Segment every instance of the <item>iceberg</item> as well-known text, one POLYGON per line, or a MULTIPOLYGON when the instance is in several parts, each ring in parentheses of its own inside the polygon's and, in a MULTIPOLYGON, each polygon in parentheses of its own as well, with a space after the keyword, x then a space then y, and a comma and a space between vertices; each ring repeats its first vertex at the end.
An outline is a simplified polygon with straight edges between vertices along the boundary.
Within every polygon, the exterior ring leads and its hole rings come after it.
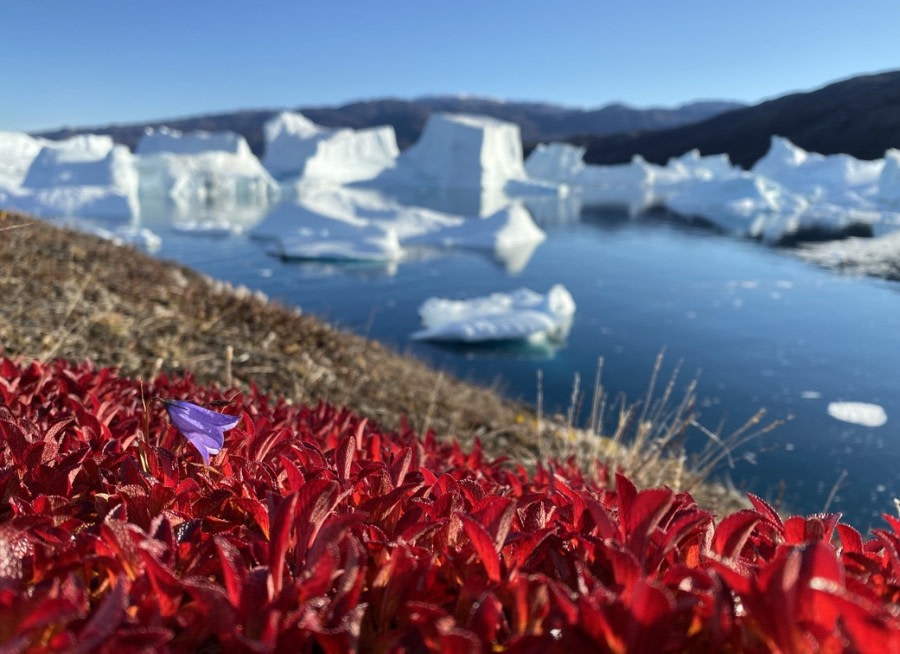
POLYGON ((410 336, 415 340, 479 342, 522 340, 532 342, 551 341, 564 342, 570 328, 576 307, 572 297, 563 285, 557 284, 545 295, 523 288, 510 293, 495 293, 489 296, 466 300, 452 300, 433 297, 428 299, 420 306, 419 312, 424 328, 410 336))
POLYGON ((243 136, 228 132, 215 133, 203 132, 184 133, 167 128, 153 129, 148 127, 137 148, 137 166, 139 173, 141 198, 145 201, 167 196, 178 205, 230 207, 238 205, 266 205, 278 198, 278 185, 253 154, 243 136))
POLYGON ((44 217, 85 217, 117 220, 130 219, 139 214, 137 191, 138 181, 133 156, 125 146, 115 144, 109 136, 84 135, 57 142, 46 142, 32 161, 19 187, 10 188, 4 200, 5 206, 44 217))
POLYGON ((502 188, 510 181, 527 181, 523 160, 522 144, 518 125, 489 117, 461 114, 432 113, 429 117, 418 141, 397 158, 396 166, 385 171, 375 180, 379 185, 420 186, 439 189, 456 189, 479 190, 483 188, 502 188))
POLYGON ((283 112, 264 125, 266 148, 263 165, 278 180, 297 176, 307 183, 345 184, 374 178, 387 168, 392 167, 399 153, 394 130, 390 125, 359 130, 325 128, 317 125, 301 114, 288 112, 283 112))

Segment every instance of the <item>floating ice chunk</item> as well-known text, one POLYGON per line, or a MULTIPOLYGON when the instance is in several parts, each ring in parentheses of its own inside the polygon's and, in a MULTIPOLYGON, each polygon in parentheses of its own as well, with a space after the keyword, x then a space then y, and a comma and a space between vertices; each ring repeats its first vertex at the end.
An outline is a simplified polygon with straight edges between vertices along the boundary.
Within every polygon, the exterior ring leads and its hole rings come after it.
POLYGON ((574 300, 564 286, 557 284, 552 287, 546 296, 527 289, 519 289, 509 294, 495 293, 489 296, 467 300, 453 300, 438 298, 430 298, 421 305, 419 312, 424 328, 412 335, 412 339, 423 340, 472 342, 517 340, 540 341, 544 340, 561 341, 567 336, 575 310, 574 300))
POLYGON ((308 182, 339 184, 371 179, 387 168, 392 167, 399 153, 393 128, 389 126, 374 127, 360 130, 344 129, 330 129, 318 126, 299 113, 283 112, 265 124, 266 150, 262 163, 278 180, 297 175, 308 182))
POLYGON ((887 421, 887 416, 884 410, 880 405, 867 403, 855 402, 830 402, 827 409, 829 415, 835 419, 850 423, 873 428, 883 426, 887 421))

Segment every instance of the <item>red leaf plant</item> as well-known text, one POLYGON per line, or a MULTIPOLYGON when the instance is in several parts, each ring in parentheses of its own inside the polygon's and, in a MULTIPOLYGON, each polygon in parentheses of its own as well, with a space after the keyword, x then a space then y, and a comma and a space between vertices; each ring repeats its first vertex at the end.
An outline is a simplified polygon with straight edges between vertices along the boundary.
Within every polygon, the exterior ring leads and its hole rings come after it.
POLYGON ((425 434, 420 438, 408 429, 386 431, 341 409, 325 405, 301 408, 257 393, 229 393, 223 411, 238 420, 209 466, 202 465, 166 418, 163 406, 140 398, 160 397, 219 407, 227 393, 163 375, 147 385, 89 365, 54 361, 45 365, 1 359, 0 374, 0 649, 4 652, 336 652, 711 652, 900 652, 900 521, 892 518, 868 540, 833 514, 783 519, 763 501, 751 495, 752 509, 719 518, 699 508, 689 495, 665 489, 637 490, 627 478, 598 467, 597 481, 588 480, 573 462, 549 462, 530 474, 518 466, 425 434))

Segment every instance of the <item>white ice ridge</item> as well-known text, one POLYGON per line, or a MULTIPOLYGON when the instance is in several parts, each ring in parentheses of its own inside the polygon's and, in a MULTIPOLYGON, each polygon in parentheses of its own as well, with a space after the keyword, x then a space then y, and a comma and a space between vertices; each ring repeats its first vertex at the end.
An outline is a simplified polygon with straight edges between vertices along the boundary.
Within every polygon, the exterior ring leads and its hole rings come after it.
POLYGON ((678 214, 702 218, 735 234, 779 242, 805 231, 817 232, 817 236, 838 236, 853 228, 897 223, 900 219, 900 154, 889 150, 884 160, 862 161, 845 154, 827 156, 807 152, 783 138, 774 136, 769 151, 748 173, 732 165, 726 155, 701 156, 696 150, 672 159, 665 166, 653 165, 636 156, 629 164, 607 166, 585 165, 581 159, 584 149, 558 143, 536 148, 526 163, 526 170, 534 177, 572 185, 583 205, 618 205, 636 213, 655 205, 664 206, 678 214))
POLYGON ((229 207, 237 205, 265 205, 277 199, 279 186, 252 153, 244 137, 230 132, 211 133, 207 132, 182 133, 165 127, 158 130, 148 128, 137 148, 137 165, 140 175, 140 194, 143 199, 169 198, 179 205, 229 207))
POLYGON ((828 414, 835 419, 854 424, 875 428, 884 425, 887 421, 887 416, 884 410, 880 405, 868 403, 856 402, 830 402, 827 408, 828 414))
POLYGON ((511 272, 522 268, 534 249, 547 236, 534 223, 526 209, 514 203, 484 218, 453 215, 424 208, 400 204, 376 191, 363 189, 314 187, 302 189, 296 201, 283 203, 271 211, 251 232, 255 238, 276 240, 277 244, 273 252, 286 257, 336 259, 396 260, 403 256, 407 248, 460 248, 487 251, 499 258, 511 272))
POLYGON ((427 300, 420 306, 419 312, 424 328, 412 335, 413 339, 422 340, 472 342, 523 340, 532 342, 565 340, 575 312, 575 302, 566 288, 557 283, 545 296, 525 288, 508 293, 494 293, 489 296, 465 300, 452 300, 433 297, 427 300))
POLYGON ((355 130, 347 128, 331 129, 319 126, 298 113, 284 112, 264 124, 266 147, 263 164, 276 179, 299 177, 309 183, 343 184, 371 179, 394 164, 399 152, 393 127, 386 126, 355 130))

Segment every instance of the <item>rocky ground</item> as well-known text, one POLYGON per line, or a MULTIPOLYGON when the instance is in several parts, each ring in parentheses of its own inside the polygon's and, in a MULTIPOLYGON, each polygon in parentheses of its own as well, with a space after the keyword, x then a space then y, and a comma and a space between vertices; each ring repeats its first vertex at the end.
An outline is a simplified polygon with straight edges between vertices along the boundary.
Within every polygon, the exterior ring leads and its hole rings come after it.
MULTIPOLYGON (((547 420, 538 421, 529 408, 510 402, 491 390, 468 384, 361 337, 332 328, 315 318, 204 276, 177 264, 160 261, 95 237, 60 229, 26 216, 0 211, 0 355, 45 360, 57 357, 79 360, 87 358, 102 366, 115 366, 124 374, 150 379, 159 373, 195 375, 199 382, 246 388, 249 384, 297 403, 325 402, 346 407, 389 428, 405 419, 419 432, 430 428, 443 437, 455 437, 465 445, 478 435, 489 453, 507 455, 531 465, 541 456, 598 452, 621 462, 622 448, 594 438, 585 447, 585 435, 547 420)), ((734 494, 720 487, 697 482, 683 456, 665 461, 654 455, 650 465, 642 454, 645 470, 629 470, 639 481, 690 488, 700 501, 724 510, 735 507, 734 494)))

